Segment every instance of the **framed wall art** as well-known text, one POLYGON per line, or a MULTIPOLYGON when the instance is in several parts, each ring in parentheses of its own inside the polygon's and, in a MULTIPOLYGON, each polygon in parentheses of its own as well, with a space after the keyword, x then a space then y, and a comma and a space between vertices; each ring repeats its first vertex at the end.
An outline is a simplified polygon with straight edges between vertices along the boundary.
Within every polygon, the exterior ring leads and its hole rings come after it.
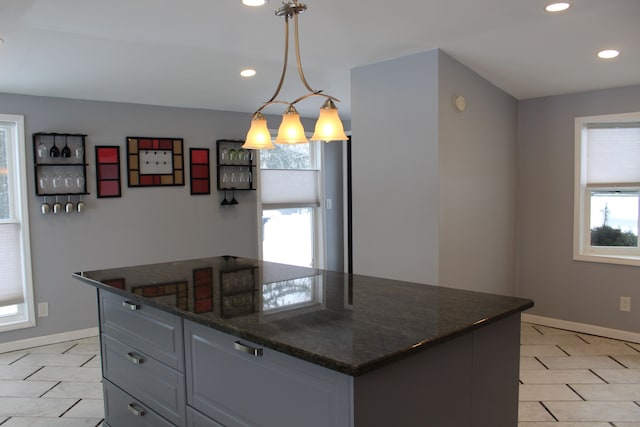
POLYGON ((127 137, 128 187, 173 186, 185 186, 183 138, 131 137, 127 137))
POLYGON ((190 148, 190 175, 191 193, 192 195, 203 194, 207 195, 210 194, 210 170, 209 149, 203 148, 190 148))
POLYGON ((95 146, 96 168, 96 178, 97 198, 121 197, 120 151, 120 147, 116 146, 95 146))

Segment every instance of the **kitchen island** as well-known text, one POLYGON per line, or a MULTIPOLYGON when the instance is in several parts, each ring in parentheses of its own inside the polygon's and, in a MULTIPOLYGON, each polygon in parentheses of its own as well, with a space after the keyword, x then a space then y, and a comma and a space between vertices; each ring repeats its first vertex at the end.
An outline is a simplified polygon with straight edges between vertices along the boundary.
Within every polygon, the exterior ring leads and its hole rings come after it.
POLYGON ((530 300, 254 260, 229 256, 74 273, 73 277, 98 288, 106 424, 113 426, 253 426, 278 427, 475 426, 510 427, 517 426, 520 313, 534 305, 530 300))

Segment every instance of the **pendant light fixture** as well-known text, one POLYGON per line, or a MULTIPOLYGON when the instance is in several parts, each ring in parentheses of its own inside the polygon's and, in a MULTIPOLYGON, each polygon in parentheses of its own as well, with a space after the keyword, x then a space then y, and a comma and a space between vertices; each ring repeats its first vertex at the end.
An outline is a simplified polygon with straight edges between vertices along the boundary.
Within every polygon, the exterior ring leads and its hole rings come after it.
POLYGON ((306 10, 307 6, 297 0, 283 0, 283 6, 275 11, 276 16, 284 17, 285 23, 285 38, 283 67, 279 83, 273 96, 253 113, 250 128, 247 134, 243 148, 254 149, 270 149, 274 148, 264 115, 262 113, 263 109, 273 104, 284 104, 288 106, 283 115, 276 139, 276 144, 297 144, 310 142, 307 138, 298 113, 295 107, 297 103, 311 97, 320 96, 326 99, 320 110, 320 114, 315 127, 315 131, 311 138, 312 141, 320 140, 328 142, 347 139, 335 102, 340 102, 337 98, 323 93, 322 90, 315 90, 311 88, 304 75, 300 57, 298 30, 298 15, 306 10), (289 21, 292 17, 294 24, 294 31, 295 51, 298 73, 301 80, 308 93, 301 96, 291 102, 276 99, 283 85, 287 69, 289 46, 289 21))

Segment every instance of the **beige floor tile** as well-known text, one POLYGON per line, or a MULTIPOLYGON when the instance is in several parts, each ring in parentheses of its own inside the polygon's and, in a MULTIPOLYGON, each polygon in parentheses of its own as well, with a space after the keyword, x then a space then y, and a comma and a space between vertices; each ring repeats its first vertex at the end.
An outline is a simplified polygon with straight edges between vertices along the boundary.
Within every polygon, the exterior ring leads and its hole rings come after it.
POLYGON ((639 352, 640 352, 640 343, 628 343, 628 344, 639 352))
POLYGON ((67 398, 90 399, 102 399, 103 395, 103 388, 102 383, 96 382, 60 382, 45 394, 41 397, 48 398, 67 398))
POLYGON ((86 344, 90 343, 94 344, 98 343, 97 344, 101 343, 98 335, 96 335, 94 336, 85 338, 78 340, 75 341, 76 343, 81 344, 86 344))
POLYGON ((580 345, 586 342, 576 335, 572 334, 551 334, 549 335, 529 335, 521 337, 521 345, 545 345, 568 344, 575 344, 580 345))
POLYGON ((616 427, 640 427, 640 422, 632 422, 628 423, 624 422, 617 422, 616 425, 616 427))
POLYGON ((606 356, 611 355, 634 355, 639 353, 623 342, 613 341, 609 343, 581 344, 563 344, 559 345, 565 352, 572 356, 591 356, 602 355, 606 356))
POLYGON ((535 325, 525 323, 521 323, 521 336, 529 335, 533 335, 538 336, 543 335, 533 326, 535 325))
POLYGON ((525 357, 530 356, 530 357, 537 356, 567 356, 558 346, 554 345, 521 345, 520 353, 521 357, 525 357))
POLYGON ((633 369, 640 369, 640 354, 638 355, 614 355, 613 358, 615 359, 623 365, 628 368, 633 369))
POLYGON ((77 402, 77 399, 48 399, 32 398, 10 397, 0 397, 0 416, 10 416, 47 417, 58 417, 67 411, 73 405, 77 402))
POLYGON ((29 348, 24 350, 27 352, 30 353, 56 353, 61 354, 67 351, 76 344, 73 342, 64 342, 62 343, 58 343, 44 346, 34 347, 29 348))
POLYGON ((549 413, 542 405, 540 402, 519 402, 519 415, 518 417, 519 421, 554 421, 554 419, 549 413))
POLYGON ((29 378, 29 380, 69 381, 92 382, 97 382, 101 381, 101 370, 98 368, 72 367, 44 367, 29 378))
POLYGON ((99 343, 78 343, 71 348, 65 353, 70 354, 84 354, 95 355, 100 352, 100 347, 99 343))
MULTIPOLYGON (((611 427, 611 424, 607 422, 519 422, 517 427, 611 427)), ((620 427, 620 424, 616 425, 620 427)))
POLYGON ((97 418, 99 419, 104 417, 104 404, 102 399, 83 399, 76 405, 63 415, 63 418, 97 418))
POLYGON ((9 365, 5 366, 0 364, 0 379, 11 380, 22 380, 28 377, 42 367, 23 366, 19 366, 9 365))
POLYGON ((576 332, 560 329, 550 327, 539 325, 534 325, 535 328, 540 331, 543 335, 562 334, 576 334, 576 332))
POLYGON ((565 384, 554 384, 550 385, 546 384, 522 384, 519 388, 519 401, 535 401, 537 402, 545 400, 562 401, 578 401, 583 400, 565 384))
POLYGON ((47 381, 33 381, 11 380, 0 380, 0 397, 40 397, 57 384, 57 382, 47 381))
POLYGON ((604 382, 591 372, 587 370, 579 370, 526 370, 520 371, 520 379, 523 384, 600 384, 604 382))
POLYGON ((613 384, 629 384, 633 383, 640 384, 640 369, 593 369, 593 371, 607 382, 613 384))
POLYGON ((610 338, 593 335, 579 333, 578 335, 587 342, 589 343, 596 344, 619 343, 626 343, 623 341, 610 338))
POLYGON ((571 386, 587 401, 615 401, 619 402, 628 401, 640 401, 640 384, 575 384, 571 386))
POLYGON ((617 423, 618 422, 636 422, 640 421, 640 407, 632 402, 544 402, 547 407, 559 421, 605 421, 617 423))
POLYGON ((97 356, 92 357, 88 362, 81 366, 86 367, 97 367, 97 368, 101 367, 101 361, 100 356, 96 355, 97 356))
POLYGON ((548 369, 583 369, 606 368, 618 369, 623 368, 618 362, 607 356, 566 356, 560 357, 540 356, 539 359, 548 369))
POLYGON ((31 353, 14 362, 13 366, 60 366, 73 366, 77 367, 81 366, 91 359, 94 356, 83 354, 60 354, 38 353, 31 353))
POLYGON ((3 427, 94 427, 100 423, 100 418, 94 419, 66 418, 45 418, 23 417, 14 417, 1 426, 3 427))
POLYGON ((532 357, 521 357, 520 360, 520 369, 546 369, 546 367, 541 364, 536 358, 532 357))
POLYGON ((22 357, 27 354, 27 352, 21 351, 19 352, 0 353, 0 365, 6 365, 10 364, 14 362, 22 357))

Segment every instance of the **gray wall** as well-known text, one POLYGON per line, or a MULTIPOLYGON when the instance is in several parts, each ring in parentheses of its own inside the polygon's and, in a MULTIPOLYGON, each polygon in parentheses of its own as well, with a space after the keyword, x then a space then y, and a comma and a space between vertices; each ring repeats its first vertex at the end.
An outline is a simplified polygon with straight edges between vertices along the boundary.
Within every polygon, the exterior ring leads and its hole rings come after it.
POLYGON ((631 296, 633 301, 640 301, 640 271, 639 267, 572 261, 573 227, 574 154, 574 117, 640 111, 640 86, 622 88, 527 100, 519 102, 518 191, 518 258, 518 275, 519 295, 535 299, 536 305, 531 314, 640 333, 640 311, 632 305, 632 313, 619 312, 619 296, 631 296))
POLYGON ((517 100, 449 56, 441 52, 439 56, 439 137, 440 159, 440 285, 483 291, 492 293, 515 295, 516 288, 516 176, 517 100), (464 112, 454 111, 452 99, 455 94, 464 96, 468 106, 464 112))
POLYGON ((435 50, 352 70, 353 191, 354 219, 354 271, 359 273, 501 294, 515 294, 516 200, 516 137, 517 101, 441 51, 435 50), (453 94, 463 94, 468 100, 468 109, 461 114, 452 109, 453 94))
MULTIPOLYGON (((213 180, 211 196, 190 196, 189 183, 183 187, 127 188, 124 143, 126 136, 159 136, 184 138, 186 153, 190 147, 210 147, 211 163, 215 164, 215 140, 223 138, 243 138, 251 118, 246 114, 192 109, 174 108, 0 94, 0 112, 25 115, 28 169, 29 209, 35 302, 49 301, 49 317, 37 319, 37 327, 2 333, 0 338, 3 342, 97 326, 97 315, 94 289, 70 278, 71 272, 127 265, 230 254, 257 258, 257 224, 256 191, 237 194, 240 205, 222 208, 213 180), (41 198, 35 196, 34 186, 32 133, 40 131, 51 132, 74 132, 87 134, 88 187, 87 210, 81 214, 41 215, 40 210, 41 198), (117 145, 121 147, 122 184, 122 198, 96 199, 94 145, 117 145)), ((188 168, 188 155, 184 165, 188 168)), ((211 173, 215 178, 215 165, 211 173)))
POLYGON ((324 185, 325 199, 332 199, 332 209, 325 209, 325 226, 326 268, 330 270, 339 271, 344 271, 344 241, 343 212, 344 208, 343 193, 343 145, 348 142, 338 142, 324 143, 324 161, 323 168, 325 181, 324 185))
POLYGON ((353 268, 355 273, 426 283, 438 283, 439 168, 438 161, 438 79, 437 74, 438 52, 434 50, 423 53, 353 69, 351 75, 352 116, 353 242, 353 268))

